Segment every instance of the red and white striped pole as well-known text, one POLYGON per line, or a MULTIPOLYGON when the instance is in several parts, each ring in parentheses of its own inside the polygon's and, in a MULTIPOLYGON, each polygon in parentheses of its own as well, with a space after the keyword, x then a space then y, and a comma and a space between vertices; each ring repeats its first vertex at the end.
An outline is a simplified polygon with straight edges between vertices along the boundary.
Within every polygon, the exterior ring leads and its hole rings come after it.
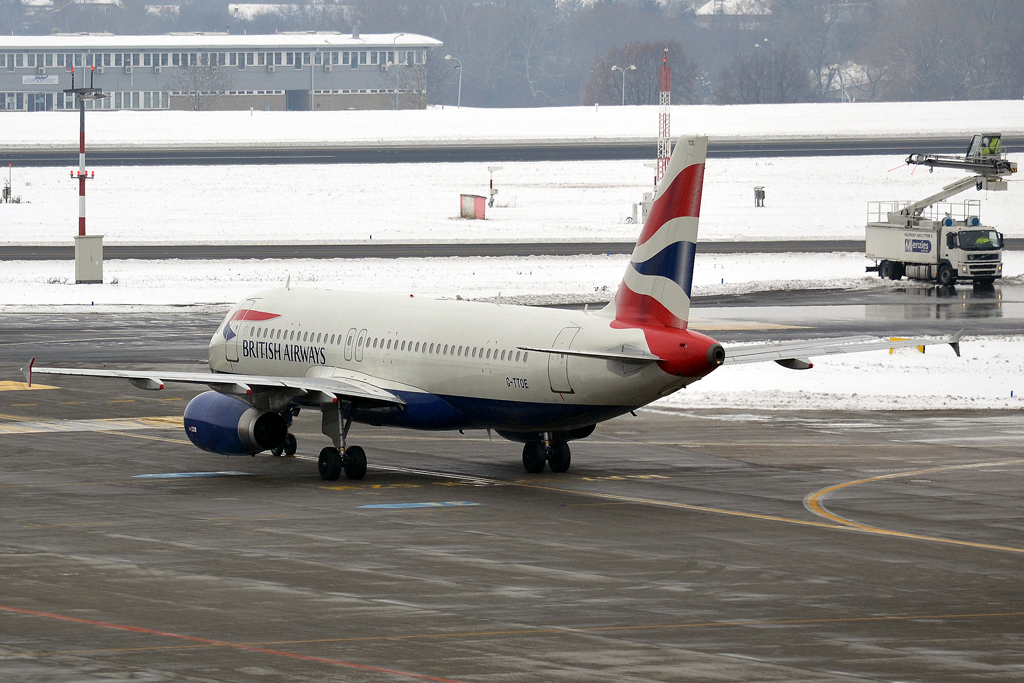
POLYGON ((79 170, 78 176, 79 184, 79 236, 86 236, 86 216, 85 209, 86 205, 85 194, 86 179, 85 156, 85 100, 79 96, 78 101, 80 113, 80 137, 79 170))

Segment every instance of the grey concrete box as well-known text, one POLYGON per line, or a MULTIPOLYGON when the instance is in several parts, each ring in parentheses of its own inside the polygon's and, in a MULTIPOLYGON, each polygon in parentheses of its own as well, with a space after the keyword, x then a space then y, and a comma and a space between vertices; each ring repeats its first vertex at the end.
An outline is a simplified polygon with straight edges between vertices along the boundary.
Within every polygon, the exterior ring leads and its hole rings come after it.
POLYGON ((103 235, 75 236, 75 276, 76 284, 91 284, 96 283, 103 284, 103 235))

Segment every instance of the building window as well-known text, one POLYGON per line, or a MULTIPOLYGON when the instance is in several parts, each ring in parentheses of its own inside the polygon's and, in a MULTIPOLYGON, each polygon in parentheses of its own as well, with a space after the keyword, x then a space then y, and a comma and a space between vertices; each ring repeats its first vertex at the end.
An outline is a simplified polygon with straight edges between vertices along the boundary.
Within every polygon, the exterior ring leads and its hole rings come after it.
POLYGON ((232 66, 237 66, 238 64, 238 54, 236 53, 230 53, 230 58, 229 65, 232 66))
POLYGON ((367 63, 367 52, 363 51, 364 52, 359 52, 359 64, 362 65, 366 65, 367 63))
POLYGON ((120 54, 115 54, 114 57, 114 67, 118 67, 122 66, 122 55, 120 54))
POLYGON ((50 67, 54 66, 54 55, 49 53, 45 55, 45 66, 50 67))
POLYGON ((253 66, 254 64, 254 53, 250 52, 246 54, 246 62, 245 62, 247 66, 253 66))
POLYGON ((374 65, 378 64, 378 57, 379 53, 375 51, 370 53, 370 64, 374 65))
POLYGON ((109 53, 106 53, 102 55, 103 59, 103 66, 107 67, 111 66, 111 56, 113 56, 109 53))
POLYGON ((276 52, 275 54, 274 52, 274 64, 277 65, 282 65, 282 54, 284 54, 280 52, 276 52))
POLYGON ((173 53, 172 56, 172 63, 174 67, 180 66, 180 54, 178 53, 173 53))
POLYGON ((34 68, 36 64, 36 58, 35 60, 36 55, 31 53, 27 55, 27 66, 30 68, 34 68))
POLYGON ((336 51, 332 53, 332 64, 334 65, 338 65, 339 63, 339 52, 336 51))
POLYGON ((348 52, 342 52, 341 55, 342 59, 341 63, 343 64, 341 65, 349 65, 350 63, 350 53, 348 52))

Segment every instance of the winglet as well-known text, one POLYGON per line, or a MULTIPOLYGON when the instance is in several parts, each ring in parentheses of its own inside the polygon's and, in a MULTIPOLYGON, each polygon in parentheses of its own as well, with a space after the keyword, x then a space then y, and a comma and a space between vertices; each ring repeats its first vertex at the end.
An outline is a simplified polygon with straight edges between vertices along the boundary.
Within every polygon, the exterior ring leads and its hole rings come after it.
POLYGON ((964 329, 962 329, 951 337, 950 337, 947 343, 951 346, 957 357, 961 357, 960 348, 960 340, 964 332, 964 329))
POLYGON ((26 379, 26 383, 30 389, 32 385, 32 370, 36 359, 33 357, 30 361, 26 367, 22 367, 21 370, 22 373, 26 379))

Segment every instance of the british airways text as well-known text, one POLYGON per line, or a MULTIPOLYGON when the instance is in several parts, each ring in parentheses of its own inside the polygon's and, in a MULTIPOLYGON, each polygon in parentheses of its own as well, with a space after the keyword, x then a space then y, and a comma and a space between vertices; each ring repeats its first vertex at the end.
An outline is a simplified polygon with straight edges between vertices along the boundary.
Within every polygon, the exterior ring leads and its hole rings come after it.
POLYGON ((248 358, 262 359, 326 365, 325 347, 305 346, 248 340, 243 340, 242 345, 243 355, 248 358))

